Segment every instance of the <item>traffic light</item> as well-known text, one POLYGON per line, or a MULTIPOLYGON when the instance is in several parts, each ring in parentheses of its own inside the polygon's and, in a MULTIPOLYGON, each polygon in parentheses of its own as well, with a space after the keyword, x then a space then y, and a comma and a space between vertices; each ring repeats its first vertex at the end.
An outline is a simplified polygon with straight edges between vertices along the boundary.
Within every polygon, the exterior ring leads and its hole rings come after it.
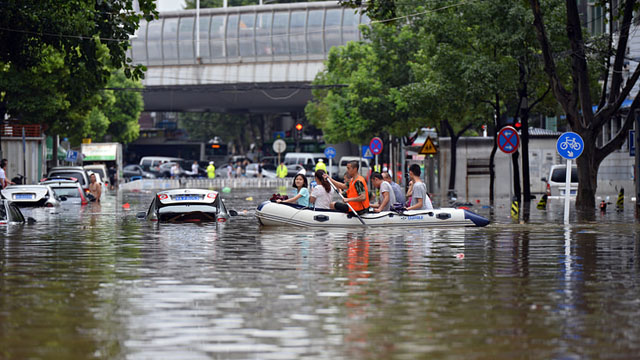
POLYGON ((297 129, 295 130, 301 131, 303 129, 303 125, 301 123, 297 123, 295 127, 297 129))
POLYGON ((517 121, 515 124, 515 128, 519 130, 520 130, 522 125, 520 121, 517 121))

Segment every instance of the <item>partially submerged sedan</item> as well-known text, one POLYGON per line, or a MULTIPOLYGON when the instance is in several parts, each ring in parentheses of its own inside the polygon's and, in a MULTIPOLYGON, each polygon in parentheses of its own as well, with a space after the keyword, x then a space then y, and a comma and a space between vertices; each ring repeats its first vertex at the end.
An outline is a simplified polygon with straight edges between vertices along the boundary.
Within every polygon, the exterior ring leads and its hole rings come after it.
POLYGON ((234 216, 238 214, 233 210, 227 210, 218 192, 204 189, 174 189, 160 192, 156 194, 147 212, 138 213, 138 218, 144 218, 151 221, 166 222, 226 222, 230 216, 234 216))
POLYGON ((75 178, 53 177, 55 178, 45 178, 40 181, 40 185, 48 185, 61 202, 61 204, 86 205, 89 201, 89 199, 82 188, 78 180, 75 178))
POLYGON ((0 199, 0 225, 15 223, 24 223, 25 219, 19 208, 10 201, 4 199, 0 199))
POLYGON ((47 185, 10 185, 1 191, 2 197, 13 202, 13 203, 19 207, 52 207, 59 206, 59 202, 53 190, 47 185))

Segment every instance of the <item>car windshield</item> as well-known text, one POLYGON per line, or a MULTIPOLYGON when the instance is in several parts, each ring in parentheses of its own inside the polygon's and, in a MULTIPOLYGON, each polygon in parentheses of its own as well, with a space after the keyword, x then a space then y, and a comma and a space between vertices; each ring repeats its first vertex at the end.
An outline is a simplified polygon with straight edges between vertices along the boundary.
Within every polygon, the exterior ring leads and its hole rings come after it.
MULTIPOLYGON (((566 168, 557 168, 552 171, 551 181, 554 182, 565 183, 566 179, 566 168)), ((571 175, 571 182, 574 183, 578 183, 579 181, 577 168, 572 168, 571 175)))
POLYGON ((57 172, 52 172, 49 177, 60 177, 67 178, 72 177, 77 179, 81 185, 85 185, 84 178, 80 172, 73 172, 61 171, 59 172, 55 171, 57 172))
POLYGON ((178 205, 172 205, 161 207, 158 211, 159 221, 187 221, 191 220, 214 221, 218 209, 216 206, 203 204, 182 204, 178 205))
POLYGON ((68 198, 72 197, 77 198, 75 197, 79 198, 80 197, 80 193, 77 188, 78 187, 52 187, 53 190, 56 196, 64 196, 68 198))

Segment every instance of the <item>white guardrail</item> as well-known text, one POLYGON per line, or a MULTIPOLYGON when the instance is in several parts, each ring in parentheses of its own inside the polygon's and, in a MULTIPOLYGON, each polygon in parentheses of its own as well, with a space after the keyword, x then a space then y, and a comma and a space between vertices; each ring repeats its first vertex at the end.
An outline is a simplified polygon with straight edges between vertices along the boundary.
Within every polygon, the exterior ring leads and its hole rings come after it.
POLYGON ((190 178, 172 179, 145 179, 132 181, 120 184, 120 190, 142 190, 187 188, 220 189, 225 187, 236 188, 276 188, 282 186, 290 186, 292 182, 292 178, 279 179, 281 178, 249 178, 244 177, 240 178, 218 178, 214 179, 200 178, 194 179, 190 178))

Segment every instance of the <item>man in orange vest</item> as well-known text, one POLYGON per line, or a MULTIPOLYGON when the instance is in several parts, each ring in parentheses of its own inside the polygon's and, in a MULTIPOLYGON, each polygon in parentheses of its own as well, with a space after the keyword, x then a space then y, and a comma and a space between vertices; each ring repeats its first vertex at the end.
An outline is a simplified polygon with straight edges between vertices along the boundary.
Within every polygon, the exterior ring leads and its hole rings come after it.
POLYGON ((349 161, 346 166, 347 173, 351 176, 351 180, 348 185, 345 184, 332 179, 326 173, 324 177, 336 186, 338 189, 347 190, 346 198, 343 198, 344 202, 336 202, 331 204, 331 208, 344 212, 352 212, 347 203, 359 214, 367 212, 369 208, 368 188, 365 180, 359 173, 359 161, 349 161))

